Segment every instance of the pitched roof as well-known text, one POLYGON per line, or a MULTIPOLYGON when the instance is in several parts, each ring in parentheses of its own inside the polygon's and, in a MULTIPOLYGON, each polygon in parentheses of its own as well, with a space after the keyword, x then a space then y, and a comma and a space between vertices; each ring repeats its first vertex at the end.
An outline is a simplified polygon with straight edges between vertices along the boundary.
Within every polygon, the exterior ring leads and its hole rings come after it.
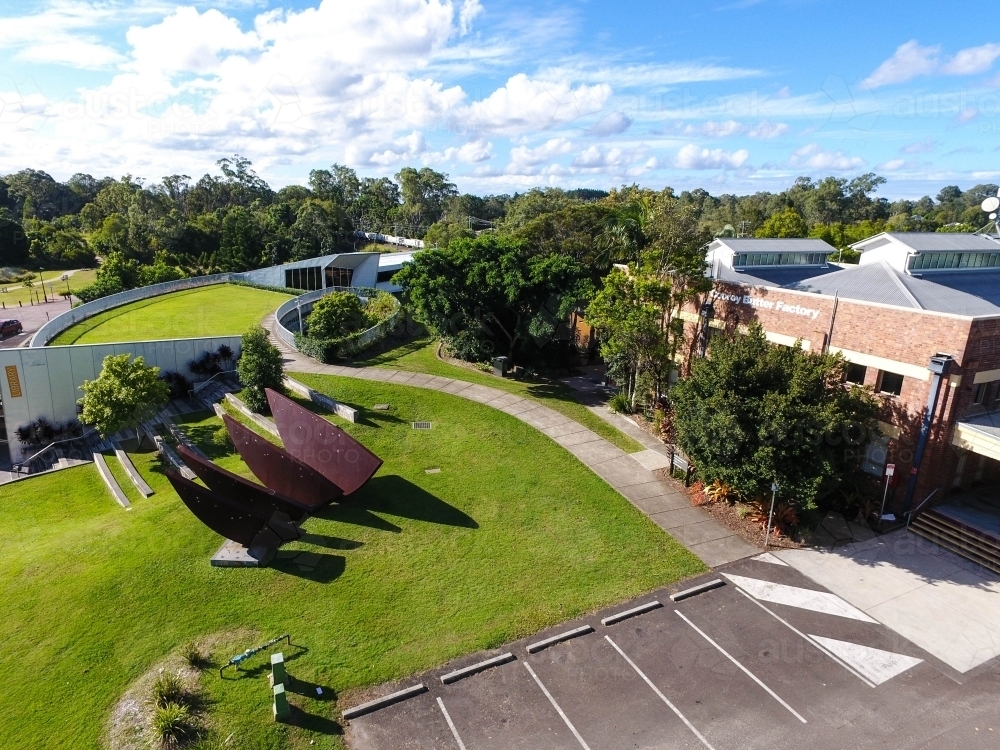
MULTIPOLYGON (((948 285, 946 275, 937 276, 931 281, 900 273, 882 261, 809 278, 797 283, 787 284, 783 288, 900 307, 969 316, 983 316, 1000 315, 1000 290, 986 297, 968 292, 957 286, 948 285)), ((994 288, 1000 286, 1000 274, 979 274, 984 281, 987 275, 994 288)), ((954 274, 966 277, 970 274, 954 274)))
POLYGON ((837 252, 836 248, 819 239, 797 238, 735 238, 717 237, 715 241, 723 244, 736 252, 773 252, 796 253, 824 253, 831 254, 837 252))
MULTIPOLYGON (((898 233, 892 232, 883 234, 903 244, 918 252, 945 251, 989 251, 996 252, 1000 251, 1000 241, 979 234, 965 233, 898 233)), ((853 244, 852 247, 863 246, 881 235, 853 244)))

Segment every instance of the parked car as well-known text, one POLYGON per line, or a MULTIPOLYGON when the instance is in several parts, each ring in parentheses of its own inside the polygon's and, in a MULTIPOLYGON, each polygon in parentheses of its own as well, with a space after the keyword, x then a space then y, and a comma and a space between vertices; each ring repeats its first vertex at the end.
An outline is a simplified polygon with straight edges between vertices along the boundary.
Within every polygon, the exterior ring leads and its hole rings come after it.
POLYGON ((23 329, 22 324, 17 320, 5 320, 0 323, 0 338, 16 335, 21 333, 23 329))

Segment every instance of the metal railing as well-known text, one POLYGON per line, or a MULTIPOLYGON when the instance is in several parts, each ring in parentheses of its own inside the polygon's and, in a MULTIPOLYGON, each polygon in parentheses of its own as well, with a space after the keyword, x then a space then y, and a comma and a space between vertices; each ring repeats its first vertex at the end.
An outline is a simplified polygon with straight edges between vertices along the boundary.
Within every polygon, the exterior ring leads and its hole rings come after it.
POLYGON ((237 377, 237 372, 235 369, 230 370, 223 370, 213 375, 206 380, 194 385, 194 387, 188 390, 191 397, 195 397, 199 391, 217 378, 229 376, 237 377))
MULTIPOLYGON (((53 449, 58 445, 65 443, 71 443, 81 441, 88 441, 90 437, 97 434, 97 429, 91 428, 85 431, 79 436, 67 438, 52 442, 30 457, 18 463, 13 464, 15 468, 28 466, 28 473, 31 473, 31 464, 41 458, 44 454, 53 449)), ((20 470, 14 473, 21 474, 20 470)))
POLYGON ((908 528, 913 518, 922 508, 941 488, 935 488, 916 508, 904 514, 907 518, 906 523, 906 527, 908 528))

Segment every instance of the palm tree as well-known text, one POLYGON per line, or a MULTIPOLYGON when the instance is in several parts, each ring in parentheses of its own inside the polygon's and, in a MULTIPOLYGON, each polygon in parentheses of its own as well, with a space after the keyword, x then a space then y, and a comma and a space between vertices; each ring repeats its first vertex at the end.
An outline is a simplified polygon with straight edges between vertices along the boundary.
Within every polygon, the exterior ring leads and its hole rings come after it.
POLYGON ((642 250, 648 242, 646 231, 652 212, 648 200, 644 197, 629 201, 607 220, 603 230, 596 240, 599 253, 598 259, 604 265, 610 266, 615 263, 637 263, 642 250))

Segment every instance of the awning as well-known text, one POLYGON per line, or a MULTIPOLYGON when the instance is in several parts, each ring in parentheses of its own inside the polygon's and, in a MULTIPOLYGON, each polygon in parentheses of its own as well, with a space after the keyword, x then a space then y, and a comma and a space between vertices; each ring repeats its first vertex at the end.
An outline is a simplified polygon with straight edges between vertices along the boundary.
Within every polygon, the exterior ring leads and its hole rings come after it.
POLYGON ((1000 412, 993 412, 962 420, 957 423, 952 442, 954 446, 1000 461, 1000 412))

